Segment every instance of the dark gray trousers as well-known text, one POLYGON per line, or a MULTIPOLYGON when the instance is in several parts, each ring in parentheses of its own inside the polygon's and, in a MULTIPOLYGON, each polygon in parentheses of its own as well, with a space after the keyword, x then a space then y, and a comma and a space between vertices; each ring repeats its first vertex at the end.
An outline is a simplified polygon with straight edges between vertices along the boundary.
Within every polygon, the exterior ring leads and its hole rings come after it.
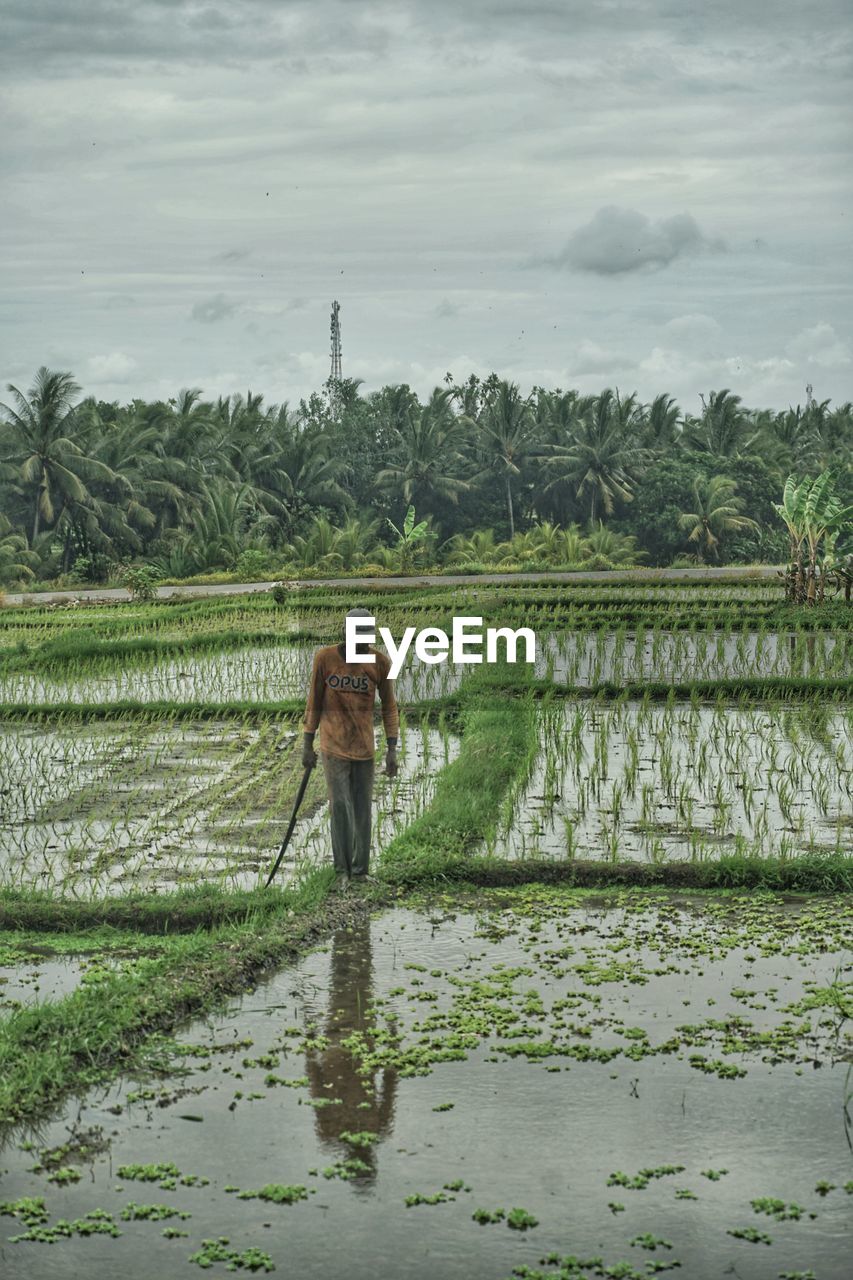
POLYGON ((327 786, 330 813, 333 859, 337 874, 358 875, 368 873, 372 821, 372 797, 375 763, 373 759, 351 760, 323 754, 322 759, 327 786))

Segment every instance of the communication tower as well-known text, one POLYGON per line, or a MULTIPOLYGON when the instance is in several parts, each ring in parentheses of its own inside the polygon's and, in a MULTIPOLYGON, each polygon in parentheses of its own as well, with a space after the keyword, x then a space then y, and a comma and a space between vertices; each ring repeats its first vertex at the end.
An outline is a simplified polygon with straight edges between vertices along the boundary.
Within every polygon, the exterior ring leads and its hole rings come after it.
POLYGON ((336 299, 332 304, 330 332, 331 332, 331 359, 330 382, 334 384, 340 383, 342 376, 341 353, 340 306, 336 299))

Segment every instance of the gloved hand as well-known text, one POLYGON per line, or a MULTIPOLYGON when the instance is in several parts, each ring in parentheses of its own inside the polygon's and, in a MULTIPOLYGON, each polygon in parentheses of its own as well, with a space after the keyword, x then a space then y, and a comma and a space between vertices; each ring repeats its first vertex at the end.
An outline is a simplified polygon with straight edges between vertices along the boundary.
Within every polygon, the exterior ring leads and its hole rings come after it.
POLYGON ((314 734, 305 733, 303 736, 302 759, 302 764, 303 768, 312 768, 317 764, 318 758, 317 753, 314 748, 314 734))
POLYGON ((396 777, 398 772, 397 745, 389 743, 387 747, 385 765, 385 773, 391 778, 396 777))

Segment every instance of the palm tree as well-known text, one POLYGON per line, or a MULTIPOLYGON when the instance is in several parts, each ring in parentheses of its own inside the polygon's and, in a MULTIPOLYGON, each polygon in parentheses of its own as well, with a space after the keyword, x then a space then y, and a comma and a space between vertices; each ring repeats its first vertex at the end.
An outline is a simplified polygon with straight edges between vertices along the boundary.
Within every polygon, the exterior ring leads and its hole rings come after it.
POLYGON ((468 490, 469 484, 460 476, 464 461, 458 442, 465 424, 452 412, 452 390, 436 388, 427 404, 418 410, 414 407, 399 420, 400 443, 395 455, 376 477, 379 487, 399 493, 407 505, 415 503, 421 509, 431 513, 439 499, 458 503, 460 494, 468 490))
POLYGON ((369 557, 377 545, 379 524, 378 520, 351 516, 344 523, 337 532, 335 547, 340 557, 342 568, 346 570, 352 569, 369 557))
POLYGON ((522 397, 517 385, 506 381, 498 381, 494 396, 488 404, 478 423, 478 448, 488 468, 496 472, 503 480, 508 519, 510 538, 515 535, 515 527, 512 482, 522 474, 523 467, 532 453, 535 440, 535 421, 529 401, 522 397))
POLYGON ((687 432, 688 443, 694 448, 717 458, 730 459, 747 452, 757 438, 757 432, 751 432, 751 423, 741 407, 741 398, 727 389, 718 392, 710 391, 707 403, 702 396, 703 412, 699 422, 692 421, 687 432))
POLYGON ((158 424, 147 419, 138 402, 124 410, 119 410, 113 421, 103 422, 95 401, 87 400, 80 408, 84 412, 89 449, 114 473, 121 476, 127 485, 122 500, 122 520, 129 530, 128 542, 136 550, 138 539, 147 540, 171 524, 186 524, 193 508, 191 466, 184 461, 163 455, 161 451, 162 429, 158 424))
POLYGON ((828 412, 829 400, 820 403, 814 402, 809 412, 810 419, 820 439, 820 452, 819 461, 822 466, 835 465, 849 466, 853 461, 853 405, 849 401, 828 412))
POLYGON ((191 531, 182 541, 187 554, 193 557, 198 569, 233 566, 243 548, 250 528, 254 534, 262 532, 265 522, 259 515, 251 486, 245 484, 237 486, 222 480, 202 484, 201 507, 193 514, 191 531))
POLYGON ((397 437, 404 435, 412 420, 421 411, 417 396, 406 383, 387 386, 371 397, 371 405, 383 425, 397 437))
POLYGON ((497 552, 494 530, 489 529, 475 531, 469 535, 458 533, 454 535, 443 544, 441 551, 447 563, 452 564, 472 563, 477 564, 490 564, 495 560, 497 552))
POLYGON ((819 451, 821 442, 812 412, 808 407, 804 410, 799 405, 772 416, 766 426, 763 437, 774 460, 784 466, 793 464, 805 469, 819 451))
POLYGON ((644 420, 644 436, 647 446, 660 450, 670 449, 680 438, 684 427, 681 410, 674 397, 665 393, 657 395, 645 411, 644 420))
POLYGON ((636 537, 619 533, 604 526, 602 521, 590 531, 583 543, 587 554, 593 561, 602 563, 602 567, 635 565, 645 558, 645 552, 636 550, 636 537))
POLYGON ((535 389, 536 443, 534 454, 536 462, 535 507, 539 518, 553 517, 560 523, 570 515, 570 508, 576 497, 576 489, 571 476, 565 474, 553 480, 554 468, 551 459, 564 458, 575 441, 578 431, 583 431, 583 422, 593 413, 595 396, 581 397, 575 390, 551 392, 535 389))
POLYGON ((590 402, 575 420, 568 444, 551 447, 546 465, 553 476, 546 488, 570 484, 580 501, 589 500, 589 523, 593 525, 601 513, 611 515, 617 501, 631 502, 635 478, 645 462, 647 453, 636 437, 642 410, 633 395, 621 401, 618 393, 608 388, 590 402))
POLYGON ((13 384, 7 386, 14 399, 14 407, 0 404, 5 416, 0 439, 0 456, 15 469, 20 486, 33 493, 31 546, 36 542, 42 522, 53 525, 64 508, 92 506, 92 497, 88 485, 97 480, 122 488, 122 478, 95 457, 87 455, 72 437, 75 427, 75 399, 81 390, 70 373, 52 371, 43 366, 37 372, 34 383, 26 395, 13 384))
POLYGON ((0 512, 0 584, 7 585, 26 579, 33 579, 39 560, 38 554, 28 549, 26 537, 14 532, 8 519, 0 512))
POLYGON ((336 568, 343 567, 342 556, 338 548, 340 534, 326 516, 318 516, 314 521, 309 531, 304 535, 296 535, 286 548, 287 553, 292 562, 305 569, 314 568, 336 568))
POLYGON ((288 475, 291 494, 288 505, 288 518, 291 529, 306 514, 322 507, 344 510, 351 501, 339 482, 346 471, 346 461, 333 452, 329 438, 320 427, 303 427, 293 431, 282 439, 280 459, 281 469, 288 475))
POLYGON ((700 560, 704 560, 708 557, 719 560, 719 540, 724 534, 743 531, 750 528, 757 528, 755 521, 741 515, 742 500, 735 496, 736 483, 725 476, 717 475, 704 482, 697 478, 693 483, 695 511, 682 513, 679 517, 679 527, 688 530, 688 541, 696 543, 700 560))

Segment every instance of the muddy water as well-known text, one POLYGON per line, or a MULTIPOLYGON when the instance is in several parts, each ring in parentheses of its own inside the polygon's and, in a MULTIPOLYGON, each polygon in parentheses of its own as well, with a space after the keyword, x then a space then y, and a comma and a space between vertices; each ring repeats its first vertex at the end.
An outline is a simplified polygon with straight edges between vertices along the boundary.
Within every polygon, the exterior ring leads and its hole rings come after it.
POLYGON ((75 957, 48 958, 44 957, 32 957, 23 962, 7 963, 0 959, 0 1012, 4 1013, 20 1007, 63 998, 77 987, 85 971, 85 964, 75 957))
POLYGON ((185 1073, 148 1081, 125 1080, 72 1106, 36 1138, 37 1149, 68 1141, 68 1127, 105 1130, 110 1150, 81 1165, 81 1181, 56 1188, 12 1142, 1 1154, 0 1200, 44 1195, 50 1223, 102 1210, 112 1215, 121 1236, 8 1244, 24 1228, 11 1217, 0 1218, 0 1267, 6 1277, 155 1277, 194 1274, 188 1259, 206 1238, 228 1237, 227 1250, 263 1249, 281 1275, 305 1277, 503 1278, 554 1251, 633 1267, 607 1275, 647 1276, 646 1262, 679 1263, 683 1277, 770 1280, 785 1271, 813 1269, 820 1280, 841 1280, 846 1271, 853 1199, 842 1188, 853 1172, 844 1119, 848 1047, 839 1018, 825 1006, 791 1012, 790 1004, 838 979, 849 960, 849 912, 830 903, 784 908, 763 899, 703 907, 632 895, 598 905, 571 893, 528 890, 523 896, 491 893, 489 912, 445 904, 422 911, 397 909, 355 926, 183 1036, 185 1073), (118 1174, 120 1165, 166 1163, 211 1182, 162 1188, 118 1174), (525 1209, 539 1224, 526 1231, 473 1221, 474 1210, 525 1209), (169 1205, 193 1216, 159 1221, 122 1221, 121 1210, 130 1202, 169 1205), (291 1205, 238 1196, 271 1184, 305 1187, 305 1199, 291 1205), (776 1221, 749 1203, 765 1196, 802 1207, 800 1220, 776 1221), (729 1079, 689 1062, 696 1053, 743 1073, 729 1079), (746 1228, 767 1234, 770 1245, 729 1235, 746 1228), (446 1196, 446 1200, 406 1207, 406 1196, 446 1196), (337 1176, 354 1156, 363 1164, 353 1178, 337 1176), (642 1187, 618 1185, 647 1170, 642 1187), (165 1239, 163 1227, 187 1231, 186 1237, 165 1239), (642 1246, 647 1233, 659 1242, 653 1252, 642 1246))

